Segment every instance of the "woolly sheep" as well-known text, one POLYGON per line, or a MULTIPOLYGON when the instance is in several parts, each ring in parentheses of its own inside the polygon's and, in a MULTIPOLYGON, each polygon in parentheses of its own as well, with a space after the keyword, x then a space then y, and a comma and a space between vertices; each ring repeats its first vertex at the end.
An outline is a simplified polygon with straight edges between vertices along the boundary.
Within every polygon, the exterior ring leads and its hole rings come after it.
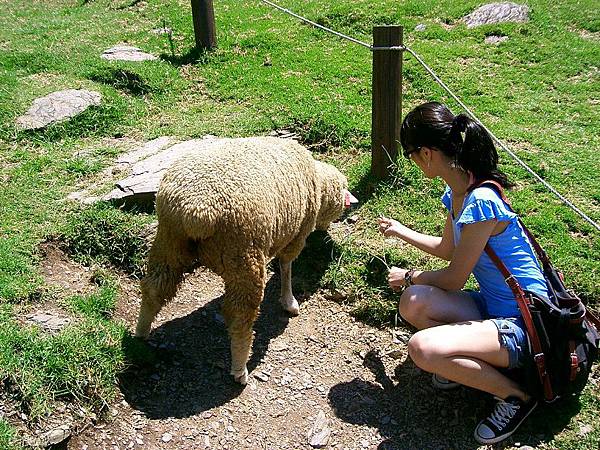
POLYGON ((293 140, 265 137, 242 139, 224 139, 181 158, 166 171, 157 193, 156 208, 159 223, 156 237, 149 253, 146 275, 141 283, 142 301, 135 336, 146 338, 149 334, 152 322, 163 305, 175 295, 184 273, 202 264, 218 274, 224 279, 225 291, 222 311, 231 341, 232 374, 238 383, 247 384, 247 365, 253 337, 252 327, 258 313, 266 282, 266 264, 273 257, 279 257, 281 277, 281 304, 290 313, 297 316, 300 307, 291 290, 291 263, 303 249, 307 236, 315 229, 326 230, 330 223, 340 216, 349 199, 355 200, 347 190, 347 179, 333 166, 314 160, 310 152, 293 140))

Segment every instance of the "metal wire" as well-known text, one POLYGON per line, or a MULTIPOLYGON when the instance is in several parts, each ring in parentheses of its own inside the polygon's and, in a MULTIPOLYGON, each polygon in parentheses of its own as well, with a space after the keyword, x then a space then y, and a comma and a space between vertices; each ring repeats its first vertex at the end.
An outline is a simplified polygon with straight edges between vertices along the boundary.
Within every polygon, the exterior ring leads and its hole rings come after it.
POLYGON ((385 50, 398 51, 405 51, 405 46, 392 46, 388 47, 382 46, 374 47, 367 43, 352 37, 336 31, 312 21, 295 13, 288 9, 280 6, 268 0, 259 0, 269 5, 302 21, 322 30, 330 33, 341 38, 365 47, 373 51, 385 50))
POLYGON ((376 47, 316 23, 268 0, 260 0, 260 1, 315 27, 322 30, 349 41, 367 48, 372 51, 379 51, 383 50, 394 51, 406 51, 412 55, 444 90, 461 106, 470 117, 481 125, 490 135, 495 142, 505 151, 520 165, 538 181, 561 200, 563 203, 574 211, 600 232, 600 225, 592 219, 566 198, 534 171, 502 142, 481 122, 478 118, 453 92, 441 79, 423 60, 420 56, 409 47, 404 45, 387 47, 376 47))
POLYGON ((569 207, 600 232, 600 225, 588 216, 560 193, 533 170, 503 143, 480 121, 477 117, 452 91, 440 78, 423 60, 417 53, 407 46, 405 46, 405 50, 411 54, 425 69, 440 86, 465 110, 470 117, 481 125, 485 129, 501 148, 505 151, 530 174, 560 199, 563 203, 569 207))
POLYGON ((373 47, 369 44, 356 39, 333 30, 322 25, 316 23, 289 10, 278 5, 268 0, 261 0, 262 2, 267 4, 298 19, 315 27, 335 35, 341 38, 365 47, 370 49, 373 47))

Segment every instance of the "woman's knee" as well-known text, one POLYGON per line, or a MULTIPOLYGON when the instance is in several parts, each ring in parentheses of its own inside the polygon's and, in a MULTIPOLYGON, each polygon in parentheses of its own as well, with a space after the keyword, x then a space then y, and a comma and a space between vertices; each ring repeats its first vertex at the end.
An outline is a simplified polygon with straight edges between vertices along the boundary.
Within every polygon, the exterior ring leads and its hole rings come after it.
POLYGON ((401 317, 413 325, 416 325, 417 318, 422 318, 426 308, 425 296, 421 286, 410 286, 405 289, 400 298, 399 307, 399 312, 401 317))
POLYGON ((419 367, 424 370, 432 372, 435 371, 437 361, 444 356, 441 348, 432 338, 431 334, 427 332, 429 330, 423 330, 414 334, 408 342, 408 353, 414 363, 419 367))

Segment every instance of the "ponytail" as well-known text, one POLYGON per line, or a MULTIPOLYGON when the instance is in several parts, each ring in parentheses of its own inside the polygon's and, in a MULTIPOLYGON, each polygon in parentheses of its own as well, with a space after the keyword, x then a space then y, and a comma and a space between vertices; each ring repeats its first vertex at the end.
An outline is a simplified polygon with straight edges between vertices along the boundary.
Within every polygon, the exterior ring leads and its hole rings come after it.
POLYGON ((476 181, 491 180, 496 181, 506 189, 510 184, 506 175, 497 168, 498 162, 498 155, 492 139, 490 135, 479 122, 475 121, 465 114, 461 113, 453 118, 449 138, 450 144, 454 149, 454 160, 457 165, 472 174, 476 181))
POLYGON ((404 119, 401 130, 401 143, 406 155, 423 146, 437 149, 453 160, 456 166, 472 174, 475 182, 486 180, 494 180, 507 189, 510 185, 507 176, 497 168, 498 162, 498 155, 490 134, 485 130, 481 124, 462 113, 455 116, 447 107, 437 102, 429 102, 421 105, 412 110, 404 119))

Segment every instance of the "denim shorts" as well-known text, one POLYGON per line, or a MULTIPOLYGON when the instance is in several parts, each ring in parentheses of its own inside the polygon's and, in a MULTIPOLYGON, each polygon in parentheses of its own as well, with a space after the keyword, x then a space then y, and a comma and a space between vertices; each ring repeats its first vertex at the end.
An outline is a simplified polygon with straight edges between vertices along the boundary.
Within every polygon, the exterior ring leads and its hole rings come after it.
POLYGON ((483 319, 492 321, 498 329, 499 341, 502 347, 507 349, 509 357, 509 362, 508 369, 518 368, 522 366, 529 354, 529 345, 527 336, 522 318, 493 318, 489 315, 484 298, 480 292, 469 292, 477 306, 483 319))

